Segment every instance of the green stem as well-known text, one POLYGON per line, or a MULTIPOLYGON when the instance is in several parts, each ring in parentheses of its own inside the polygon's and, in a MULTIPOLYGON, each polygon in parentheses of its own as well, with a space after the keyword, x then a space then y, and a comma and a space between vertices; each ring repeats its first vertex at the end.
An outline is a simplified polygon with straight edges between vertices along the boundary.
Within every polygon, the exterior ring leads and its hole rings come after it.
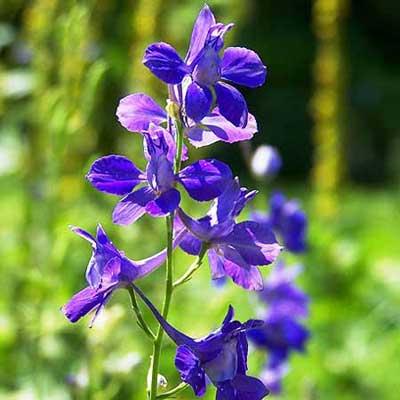
POLYGON ((193 274, 201 267, 204 256, 207 250, 207 246, 203 245, 201 248, 200 252, 196 260, 181 277, 174 282, 173 287, 174 289, 179 286, 187 282, 191 279, 193 274))
POLYGON ((138 304, 136 298, 135 293, 131 286, 128 286, 127 289, 131 299, 131 302, 132 308, 135 313, 137 317, 137 322, 139 326, 146 334, 150 339, 154 341, 156 337, 155 335, 145 320, 138 304))
MULTIPOLYGON (((166 275, 166 281, 165 294, 162 312, 163 319, 167 319, 173 292, 173 262, 172 258, 173 246, 173 226, 174 214, 172 213, 166 217, 167 227, 167 252, 166 275)), ((158 375, 159 365, 163 335, 164 332, 160 324, 153 346, 153 352, 151 364, 151 379, 149 391, 149 396, 150 400, 157 400, 158 375)))
POLYGON ((175 173, 179 172, 181 168, 182 155, 183 145, 183 134, 182 123, 179 119, 175 120, 175 121, 177 133, 176 144, 177 147, 176 154, 174 169, 175 173))
POLYGON ((184 390, 189 386, 187 383, 182 382, 177 386, 169 391, 161 394, 157 396, 157 399, 165 399, 169 398, 174 395, 179 393, 184 390))

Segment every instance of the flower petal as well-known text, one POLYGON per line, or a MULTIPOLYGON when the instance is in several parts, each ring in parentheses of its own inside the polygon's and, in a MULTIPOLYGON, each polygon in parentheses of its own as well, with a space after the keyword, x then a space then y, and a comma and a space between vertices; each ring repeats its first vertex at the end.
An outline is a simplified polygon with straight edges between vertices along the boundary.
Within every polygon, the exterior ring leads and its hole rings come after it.
POLYGON ((87 287, 77 293, 71 298, 69 302, 62 307, 62 311, 67 318, 73 323, 78 321, 81 318, 86 315, 90 312, 95 309, 99 309, 104 306, 104 305, 111 294, 115 286, 115 284, 103 287, 100 291, 91 287, 87 287))
POLYGON ((189 69, 176 51, 171 45, 163 42, 159 42, 150 45, 145 52, 143 60, 143 64, 150 69, 153 74, 166 83, 171 84, 180 84, 184 77, 189 71, 189 69))
POLYGON ((177 348, 175 359, 175 365, 177 369, 180 374, 182 381, 186 382, 192 387, 194 392, 196 396, 201 396, 205 394, 206 388, 206 378, 204 369, 200 366, 200 361, 191 350, 188 346, 182 345, 177 348))
POLYGON ((180 194, 178 190, 173 188, 163 193, 157 197, 146 205, 146 212, 153 216, 157 217, 164 216, 175 210, 179 206, 180 200, 180 194))
POLYGON ((265 386, 259 379, 241 374, 237 374, 232 381, 232 385, 234 389, 238 392, 236 397, 241 400, 260 400, 269 394, 269 390, 265 386))
POLYGON ((240 47, 230 47, 225 49, 222 60, 221 67, 221 74, 222 78, 237 84, 253 88, 264 84, 266 77, 266 68, 263 64, 260 58, 254 51, 240 47))
POLYGON ((196 147, 201 147, 209 145, 218 141, 223 141, 229 143, 234 143, 240 141, 251 139, 258 130, 256 121, 253 115, 248 113, 246 128, 241 128, 236 126, 222 116, 218 108, 215 108, 211 114, 210 114, 201 121, 201 125, 192 127, 187 130, 187 135, 192 145, 196 147))
POLYGON ((196 57, 203 48, 208 34, 209 29, 216 23, 214 16, 207 4, 206 4, 199 13, 197 18, 193 27, 192 34, 189 47, 187 54, 185 58, 186 63, 189 65, 194 61, 196 57))
POLYGON ((221 82, 215 85, 215 89, 217 97, 217 102, 221 115, 222 115, 235 126, 243 128, 246 127, 247 122, 248 118, 248 111, 246 102, 243 96, 237 89, 230 85, 225 83, 221 82))
POLYGON ((131 193, 126 196, 118 203, 114 209, 113 214, 113 223, 121 225, 126 225, 130 224, 134 222, 142 216, 146 211, 145 207, 149 202, 153 200, 155 196, 153 190, 149 187, 145 186, 131 193))
POLYGON ((200 160, 184 168, 179 174, 178 178, 180 182, 185 188, 192 198, 199 201, 208 201, 221 195, 226 185, 232 178, 232 173, 228 165, 212 158, 207 160, 200 160))
POLYGON ((92 185, 93 187, 102 192, 118 195, 125 195, 131 192, 137 184, 141 183, 144 179, 143 172, 135 166, 135 164, 127 158, 119 155, 109 155, 96 160, 92 165, 86 177, 92 185))
POLYGON ((167 117, 166 112, 150 97, 142 93, 135 93, 127 96, 121 99, 118 107, 116 113, 119 121, 123 127, 132 132, 141 132, 147 130, 151 122, 158 125, 166 121, 167 117))
POLYGON ((180 246, 182 250, 189 254, 194 255, 198 255, 200 252, 202 244, 203 243, 189 232, 187 232, 184 236, 184 237, 180 243, 180 246))
POLYGON ((263 282, 262 277, 257 267, 251 265, 246 262, 237 250, 228 246, 220 246, 224 256, 218 256, 224 259, 222 261, 225 273, 232 278, 233 281, 238 285, 248 290, 263 290, 263 282))
POLYGON ((251 221, 247 221, 235 225, 234 229, 228 236, 223 239, 224 242, 235 248, 235 249, 247 263, 257 266, 260 265, 267 265, 275 261, 283 248, 278 243, 272 231, 267 226, 251 221))
POLYGON ((188 87, 185 96, 185 108, 187 116, 196 122, 201 121, 209 112, 212 104, 213 98, 211 91, 205 86, 200 86, 197 82, 192 82, 188 87))

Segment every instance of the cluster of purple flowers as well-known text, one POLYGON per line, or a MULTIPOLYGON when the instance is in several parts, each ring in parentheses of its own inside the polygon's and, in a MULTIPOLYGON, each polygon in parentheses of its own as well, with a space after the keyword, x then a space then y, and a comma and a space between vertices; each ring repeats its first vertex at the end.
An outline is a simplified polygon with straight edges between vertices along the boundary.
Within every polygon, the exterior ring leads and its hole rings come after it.
POLYGON ((264 325, 263 326, 248 333, 249 337, 256 346, 267 351, 268 351, 268 361, 261 376, 262 380, 273 394, 281 392, 281 382, 288 369, 287 362, 291 352, 294 351, 302 352, 309 337, 309 331, 301 324, 300 320, 307 317, 309 298, 295 285, 294 281, 301 270, 299 266, 287 268, 281 260, 275 267, 265 282, 264 288, 260 295, 260 299, 267 307, 263 314, 264 325))
MULTIPOLYGON (((203 396, 210 381, 217 389, 216 400, 260 400, 268 394, 268 390, 261 380, 247 375, 248 344, 246 333, 254 337, 269 336, 266 332, 285 329, 276 320, 277 313, 270 314, 265 322, 251 319, 243 324, 233 319, 233 307, 230 308, 220 328, 203 338, 194 339, 177 330, 166 321, 167 311, 161 315, 148 299, 133 282, 149 274, 170 258, 173 248, 179 247, 188 254, 198 256, 197 268, 207 253, 212 279, 229 278, 237 285, 248 290, 263 290, 263 279, 259 268, 275 261, 282 249, 276 238, 274 231, 281 236, 289 250, 300 251, 304 248, 304 241, 301 233, 305 222, 293 205, 286 203, 284 198, 273 197, 274 205, 269 217, 254 215, 252 219, 241 222, 235 221, 246 205, 258 192, 242 187, 228 165, 215 159, 203 159, 181 167, 181 163, 188 160, 188 152, 184 142, 185 137, 196 148, 220 141, 231 143, 250 139, 257 131, 256 120, 248 111, 246 102, 241 94, 232 84, 254 88, 262 85, 266 78, 266 69, 256 52, 240 47, 230 47, 223 50, 225 35, 234 25, 217 23, 209 8, 205 5, 196 19, 186 57, 182 59, 173 47, 165 43, 155 43, 146 48, 143 63, 156 76, 168 85, 168 98, 166 111, 150 97, 142 93, 131 94, 121 100, 117 110, 117 117, 122 126, 128 130, 142 135, 146 169, 142 170, 124 155, 110 155, 100 158, 93 163, 86 177, 95 189, 120 198, 112 213, 113 223, 120 225, 130 225, 146 214, 152 217, 166 217, 168 229, 168 248, 144 260, 134 262, 113 245, 100 224, 95 237, 80 228, 72 227, 73 231, 91 244, 93 253, 86 270, 87 286, 72 297, 62 309, 67 318, 73 323, 93 311, 92 323, 116 289, 127 288, 132 296, 136 292, 150 309, 162 328, 177 345, 175 364, 183 382, 191 386, 196 396, 203 396), (181 208, 181 193, 182 187, 195 202, 212 201, 208 213, 199 219, 194 218, 181 208)), ((152 377, 157 377, 157 367, 153 354, 152 377)), ((185 283, 194 270, 190 270, 177 284, 185 283)), ((267 346, 276 358, 278 344, 267 346)), ((167 285, 166 300, 171 297, 173 287, 167 285)), ((155 347, 160 346, 162 336, 154 336, 155 347)), ((149 390, 151 400, 157 398, 153 385, 149 390)), ((283 360, 286 355, 283 349, 279 356, 283 360)), ((273 293, 262 292, 265 299, 273 293)), ((272 337, 264 342, 273 343, 272 337)))
MULTIPOLYGON (((288 362, 290 354, 294 351, 303 352, 307 341, 310 335, 306 327, 302 324, 301 320, 308 316, 308 307, 309 299, 294 282, 301 270, 301 266, 286 267, 282 258, 276 265, 265 282, 259 297, 263 305, 262 317, 265 323, 262 327, 248 332, 248 336, 257 348, 268 352, 268 358, 260 378, 273 394, 281 393, 282 381, 289 369, 288 362)), ((253 211, 251 215, 252 219, 275 233, 287 251, 296 255, 303 253, 307 250, 307 218, 298 201, 289 199, 281 192, 273 192, 269 201, 269 212, 253 211)), ((275 148, 268 146, 260 146, 253 155, 252 164, 253 173, 264 178, 273 178, 279 170, 282 164, 280 156, 275 148)))

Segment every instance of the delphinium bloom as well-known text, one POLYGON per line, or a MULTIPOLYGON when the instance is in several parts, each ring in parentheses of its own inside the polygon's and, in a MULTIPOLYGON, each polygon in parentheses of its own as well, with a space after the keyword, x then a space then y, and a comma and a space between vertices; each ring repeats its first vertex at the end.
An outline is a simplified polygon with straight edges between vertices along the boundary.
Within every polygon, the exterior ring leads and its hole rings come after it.
POLYGON ((285 249, 294 253, 300 253, 306 251, 307 247, 306 239, 307 231, 307 217, 297 201, 293 200, 288 200, 281 192, 274 192, 270 199, 270 210, 269 214, 256 211, 252 214, 252 218, 256 221, 267 226, 270 226, 273 231, 279 235, 282 239, 285 249))
POLYGON ((268 351, 268 362, 262 376, 264 382, 272 392, 278 392, 280 389, 280 381, 286 372, 287 368, 287 361, 289 356, 292 351, 304 351, 305 344, 309 337, 309 331, 298 321, 308 315, 308 297, 293 283, 300 270, 298 267, 286 268, 281 261, 275 268, 266 282, 264 289, 260 294, 261 300, 269 306, 264 319, 265 323, 262 328, 254 330, 248 334, 250 339, 255 343, 255 345, 268 351))
POLYGON ((146 172, 140 170, 134 163, 124 156, 116 155, 105 156, 95 161, 91 167, 87 177, 93 186, 100 191, 119 196, 124 196, 116 206, 113 213, 113 222, 124 225, 133 223, 145 213, 155 217, 165 216, 177 208, 181 200, 180 192, 175 188, 178 183, 182 185, 193 199, 200 201, 208 201, 222 193, 225 182, 232 180, 232 174, 230 168, 225 164, 214 159, 200 160, 184 168, 175 175, 173 164, 175 153, 175 148, 168 139, 168 133, 165 129, 151 125, 148 132, 144 133, 145 143, 145 156, 148 162, 146 172), (134 190, 139 184, 143 184, 141 188, 134 190))
POLYGON ((268 394, 268 390, 262 382, 258 379, 247 375, 247 366, 248 346, 246 333, 263 325, 263 321, 257 320, 249 320, 243 323, 233 319, 234 315, 234 308, 230 306, 220 328, 202 338, 194 339, 179 331, 169 324, 140 290, 136 286, 132 285, 135 290, 150 309, 165 331, 178 347, 175 358, 175 365, 183 381, 191 386, 196 396, 201 396, 205 394, 208 382, 212 383, 217 389, 216 400, 260 400, 268 394))
MULTIPOLYGON (((184 124, 184 132, 193 146, 198 147, 209 145, 218 141, 222 141, 230 143, 251 139, 257 131, 257 124, 254 116, 248 113, 247 123, 245 127, 237 127, 227 120, 219 112, 217 107, 199 122, 196 122, 185 117, 184 124)), ((117 109, 117 116, 119 121, 124 128, 131 132, 143 132, 149 129, 150 124, 154 124, 160 126, 165 124, 167 120, 167 114, 151 97, 141 93, 136 93, 126 96, 121 100, 117 109)))
POLYGON ((170 44, 161 42, 152 44, 146 49, 143 62, 157 77, 168 84, 180 86, 186 77, 188 81, 183 87, 184 95, 184 109, 187 117, 196 122, 201 122, 216 106, 219 114, 238 127, 245 127, 248 121, 248 111, 246 101, 239 91, 228 83, 229 82, 252 88, 260 86, 266 81, 266 68, 259 57, 254 51, 240 47, 230 47, 220 54, 224 45, 224 36, 234 25, 217 23, 214 16, 208 6, 204 6, 198 16, 194 26, 188 51, 184 61, 170 44))
POLYGON ((262 145, 257 148, 252 157, 251 164, 251 169, 254 175, 261 177, 267 178, 274 177, 278 173, 282 166, 282 160, 277 149, 271 146, 266 145, 262 145))
POLYGON ((275 236, 268 226, 252 221, 236 223, 235 219, 240 213, 247 202, 255 196, 256 192, 241 188, 237 178, 229 183, 226 189, 214 202, 206 216, 196 220, 187 215, 182 209, 177 210, 179 218, 187 230, 187 234, 182 239, 181 248, 190 254, 198 256, 203 248, 208 251, 208 257, 213 279, 229 276, 237 285, 249 290, 261 290, 263 286, 262 276, 257 266, 267 265, 273 262, 278 256, 282 248, 277 242, 275 236))
POLYGON ((98 224, 96 237, 82 229, 77 227, 71 227, 72 231, 86 240, 92 245, 92 255, 86 270, 86 278, 88 286, 75 294, 67 304, 62 307, 62 311, 71 322, 75 322, 92 311, 95 312, 91 323, 93 323, 97 316, 109 299, 113 292, 119 288, 128 286, 131 282, 147 275, 163 263, 167 254, 165 250, 149 258, 138 261, 134 261, 126 257, 123 252, 115 247, 101 226, 98 224))

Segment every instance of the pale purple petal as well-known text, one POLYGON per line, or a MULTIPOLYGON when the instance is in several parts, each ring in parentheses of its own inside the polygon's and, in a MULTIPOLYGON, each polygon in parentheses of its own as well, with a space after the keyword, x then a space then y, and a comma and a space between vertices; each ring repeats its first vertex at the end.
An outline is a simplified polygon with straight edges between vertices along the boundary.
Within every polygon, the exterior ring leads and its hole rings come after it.
POLYGON ((266 77, 266 68, 263 64, 259 56, 253 51, 245 48, 237 47, 229 47, 224 52, 221 65, 221 74, 222 78, 237 84, 253 88, 264 84, 266 77))
POLYGON ((179 180, 193 199, 200 201, 208 201, 220 195, 230 180, 232 180, 232 173, 228 165, 217 160, 211 159, 207 160, 200 160, 184 168, 179 174, 179 180))
POLYGON ((226 275, 230 276, 235 283, 245 289, 250 290, 263 290, 263 281, 262 276, 257 267, 248 264, 243 258, 238 251, 228 246, 220 246, 221 251, 223 252, 223 256, 220 256, 222 261, 224 270, 226 275))
POLYGON ((227 237, 223 238, 224 243, 226 243, 235 248, 235 249, 247 263, 257 266, 258 265, 267 265, 275 261, 283 248, 277 242, 275 236, 271 230, 264 225, 251 221, 247 221, 237 224, 231 233, 227 237))
POLYGON ((164 216, 170 213, 175 210, 178 206, 180 202, 180 194, 178 190, 173 188, 163 193, 157 197, 146 205, 146 212, 153 216, 159 217, 164 216))
POLYGON ((143 187, 131 193, 126 196, 118 203, 114 209, 113 214, 113 223, 121 225, 126 225, 130 224, 134 222, 138 219, 146 212, 145 208, 148 203, 153 200, 155 196, 152 189, 149 187, 143 187))
POLYGON ((158 125, 166 121, 167 117, 166 112, 150 97, 142 93, 135 93, 127 96, 121 99, 116 114, 119 121, 123 127, 132 132, 139 132, 146 131, 151 123, 158 125))
POLYGON ((205 86, 200 86, 197 82, 192 82, 189 86, 185 95, 185 108, 187 116, 196 122, 201 121, 209 112, 212 104, 213 98, 211 91, 205 86))
POLYGON ((88 241, 93 245, 91 246, 96 246, 96 239, 88 232, 81 228, 74 226, 70 226, 70 228, 74 233, 88 241))
POLYGON ((216 250, 212 248, 208 250, 208 258, 211 271, 211 275, 213 280, 224 278, 226 275, 224 268, 223 259, 218 255, 216 250))
POLYGON ((237 127, 245 128, 247 123, 248 117, 248 111, 246 102, 243 96, 237 89, 230 85, 225 83, 221 82, 215 85, 215 89, 217 97, 217 103, 221 114, 234 125, 237 127))
POLYGON ((216 23, 214 16, 209 7, 205 5, 200 12, 195 22, 193 29, 189 47, 185 60, 188 65, 189 65, 194 61, 196 57, 203 48, 209 31, 210 27, 216 23))
POLYGON ((245 128, 241 128, 234 125, 221 115, 219 110, 217 107, 214 111, 201 121, 201 126, 195 126, 187 130, 187 135, 192 145, 196 147, 203 147, 219 141, 223 141, 229 143, 234 143, 240 141, 251 139, 258 130, 256 121, 253 115, 249 113, 247 123, 245 128))
POLYGON ((143 60, 143 64, 150 69, 153 74, 166 83, 171 84, 178 84, 182 81, 184 77, 189 71, 189 69, 176 51, 170 44, 159 42, 151 45, 146 49, 143 60))
POLYGON ((93 187, 102 192, 118 195, 125 195, 131 192, 135 186, 142 182, 144 178, 143 172, 135 166, 135 164, 127 158, 119 155, 109 155, 96 160, 92 165, 86 177, 92 185, 93 187))

